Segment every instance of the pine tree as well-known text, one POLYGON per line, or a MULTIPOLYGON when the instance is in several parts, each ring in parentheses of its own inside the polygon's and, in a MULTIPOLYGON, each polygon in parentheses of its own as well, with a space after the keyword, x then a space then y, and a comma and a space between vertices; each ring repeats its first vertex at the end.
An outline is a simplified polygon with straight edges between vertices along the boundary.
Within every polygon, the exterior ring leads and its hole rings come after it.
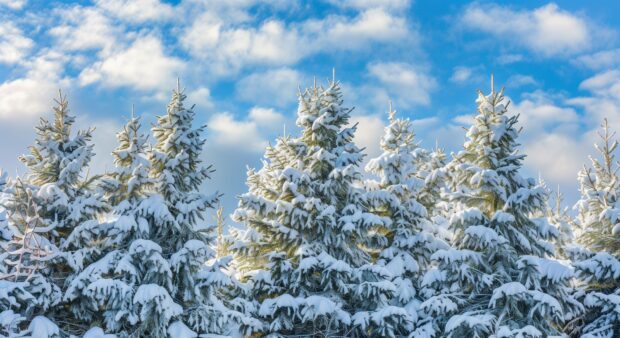
POLYGON ((302 130, 298 138, 287 136, 278 139, 276 145, 267 148, 263 168, 257 171, 249 170, 247 182, 249 191, 241 196, 233 218, 247 227, 230 247, 239 261, 239 267, 253 287, 253 296, 260 304, 257 316, 266 323, 263 333, 277 335, 328 336, 335 335, 358 336, 391 336, 407 334, 411 326, 411 320, 404 309, 388 304, 396 292, 389 271, 383 267, 370 264, 369 255, 362 249, 371 228, 389 225, 389 219, 368 213, 362 202, 365 192, 355 185, 361 181, 360 165, 363 155, 352 140, 356 127, 347 127, 351 110, 344 108, 339 84, 334 80, 325 88, 316 86, 300 94, 297 124, 302 130))
POLYGON ((149 241, 150 226, 147 219, 158 211, 157 197, 149 198, 149 189, 155 182, 149 176, 150 166, 145 154, 147 143, 146 137, 140 133, 139 118, 132 117, 122 131, 116 135, 120 145, 113 151, 115 170, 101 179, 100 186, 107 203, 112 207, 111 214, 106 221, 97 224, 92 230, 98 236, 85 238, 74 238, 74 247, 87 246, 96 247, 102 254, 72 279, 64 297, 74 314, 85 321, 94 323, 103 322, 109 331, 120 333, 127 331, 138 322, 138 314, 133 303, 133 289, 146 281, 158 281, 163 284, 170 283, 169 279, 171 274, 169 264, 157 250, 157 245, 149 241))
MULTIPOLYGON (((431 233, 434 227, 425 206, 421 204, 421 197, 426 195, 428 203, 433 203, 432 189, 427 189, 426 180, 431 174, 430 164, 421 160, 430 160, 427 152, 416 144, 411 123, 408 119, 397 119, 390 105, 389 123, 381 140, 382 155, 370 160, 366 168, 368 172, 377 175, 380 181, 370 180, 367 184, 371 190, 367 193, 367 202, 372 213, 392 219, 390 227, 382 231, 388 241, 379 255, 377 264, 384 267, 390 272, 397 291, 394 300, 394 305, 405 307, 413 319, 417 318, 420 303, 419 282, 428 267, 431 255, 440 248, 447 249, 446 243, 435 238, 431 233), (430 167, 420 169, 423 163, 430 167)), ((418 324, 424 328, 418 330, 428 330, 422 323, 418 324)))
POLYGON ((615 133, 610 131, 606 118, 602 124, 602 130, 599 134, 602 142, 594 146, 600 154, 600 159, 590 157, 592 168, 584 166, 578 177, 580 185, 581 199, 575 204, 579 212, 577 219, 579 230, 577 241, 585 246, 588 252, 580 255, 581 260, 574 264, 581 280, 584 282, 583 302, 588 311, 572 329, 583 337, 610 338, 620 335, 620 212, 618 205, 620 189, 617 174, 620 166, 615 159, 615 152, 619 143, 615 139, 615 133))
POLYGON ((119 145, 114 152, 116 170, 103 180, 102 187, 110 204, 114 206, 112 220, 99 226, 103 232, 107 232, 106 253, 101 259, 87 267, 73 282, 65 295, 65 300, 73 302, 78 313, 87 313, 91 322, 97 313, 102 312, 106 329, 121 336, 144 337, 195 337, 199 334, 227 334, 232 324, 241 320, 241 313, 231 310, 220 297, 220 290, 234 284, 225 272, 226 259, 206 263, 216 255, 212 248, 214 227, 204 223, 205 211, 217 204, 219 193, 208 197, 198 191, 212 170, 202 166, 200 156, 204 141, 201 137, 204 127, 193 129, 194 112, 183 105, 186 95, 178 88, 173 93, 166 115, 160 117, 153 129, 156 144, 148 151, 146 138, 141 134, 139 120, 133 117, 118 135, 119 145))
POLYGON ((451 249, 438 251, 431 257, 437 266, 426 274, 422 283, 435 293, 421 305, 426 314, 433 318, 443 337, 540 337, 559 334, 563 323, 580 312, 580 304, 571 297, 567 283, 572 276, 571 269, 552 259, 553 247, 548 241, 550 232, 546 223, 535 222, 531 217, 545 208, 545 190, 532 179, 524 179, 519 173, 524 155, 518 154, 518 132, 515 128, 519 116, 508 116, 503 93, 492 90, 491 95, 478 94, 478 114, 468 131, 464 149, 457 154, 447 168, 451 190, 450 201, 455 209, 450 218, 450 227, 454 234, 451 249))
POLYGON ((599 134, 602 140, 602 144, 594 144, 602 159, 590 158, 592 168, 584 167, 579 174, 581 197, 576 206, 579 211, 578 222, 580 229, 578 241, 593 251, 606 251, 616 256, 620 256, 620 209, 616 207, 620 193, 620 184, 617 173, 620 167, 615 159, 615 151, 618 145, 618 141, 614 139, 616 133, 609 130, 608 123, 605 118, 602 125, 602 130, 599 134))
POLYGON ((547 221, 557 230, 557 234, 555 242, 556 250, 556 256, 566 259, 573 259, 581 250, 574 244, 575 238, 573 231, 574 220, 569 213, 568 207, 563 206, 564 198, 558 185, 558 187, 552 197, 548 199, 547 214, 547 221))
POLYGON ((443 215, 442 202, 442 193, 446 186, 445 179, 445 168, 447 157, 443 149, 437 145, 433 151, 422 150, 415 153, 418 170, 417 176, 424 180, 424 185, 420 193, 420 203, 426 207, 430 217, 443 215))
POLYGON ((200 157, 205 140, 201 136, 205 127, 193 128, 195 113, 184 106, 185 95, 177 85, 165 115, 158 117, 157 125, 152 128, 155 144, 150 154, 152 166, 151 173, 156 180, 155 189, 160 192, 173 220, 165 226, 155 227, 153 235, 162 245, 163 252, 170 257, 170 262, 173 269, 173 290, 172 297, 179 300, 184 309, 182 319, 194 331, 200 334, 212 333, 224 334, 229 331, 229 324, 237 323, 245 319, 241 313, 230 309, 220 298, 217 291, 227 286, 232 287, 233 281, 223 271, 229 259, 216 260, 204 267, 206 261, 215 257, 215 251, 211 248, 215 243, 215 225, 205 223, 205 210, 216 207, 220 194, 216 192, 209 196, 198 191, 212 172, 211 166, 203 166, 200 157))
POLYGON ((9 189, 10 197, 4 200, 12 236, 2 256, 5 269, 2 280, 11 280, 22 285, 24 290, 30 294, 27 304, 22 304, 19 309, 25 332, 37 331, 43 337, 56 337, 62 332, 66 334, 81 331, 84 324, 67 315, 61 305, 61 293, 71 273, 81 269, 90 249, 85 247, 71 254, 70 238, 77 229, 89 227, 96 223, 96 215, 105 209, 105 205, 91 189, 92 179, 83 177, 93 153, 90 142, 92 130, 84 130, 72 135, 71 129, 75 119, 69 112, 67 99, 61 94, 56 102, 53 123, 43 118, 37 128, 37 138, 28 155, 21 156, 20 160, 29 168, 26 177, 13 180, 9 189))

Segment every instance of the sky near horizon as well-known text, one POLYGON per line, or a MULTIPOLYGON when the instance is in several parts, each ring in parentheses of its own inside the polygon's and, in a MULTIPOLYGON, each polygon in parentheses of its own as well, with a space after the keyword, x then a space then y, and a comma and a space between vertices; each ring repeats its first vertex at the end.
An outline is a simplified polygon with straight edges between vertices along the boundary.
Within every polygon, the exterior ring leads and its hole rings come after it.
POLYGON ((64 1, 0 0, 0 166, 12 174, 25 171, 16 159, 34 141, 34 128, 39 117, 51 117, 51 107, 59 89, 66 93, 79 127, 95 126, 96 156, 92 171, 102 171, 111 165, 110 153, 117 143, 114 134, 124 125, 133 103, 147 133, 156 116, 162 114, 178 77, 196 111, 198 123, 207 123, 205 161, 217 170, 205 189, 223 191, 225 208, 229 214, 236 204, 235 196, 244 192, 246 166, 258 168, 265 146, 283 132, 296 133, 295 118, 298 86, 311 86, 314 77, 324 84, 335 68, 342 86, 346 106, 354 106, 353 121, 359 123, 356 139, 370 157, 376 156, 387 117, 388 101, 392 100, 399 116, 412 118, 420 145, 433 148, 436 141, 449 151, 458 151, 464 140, 465 129, 475 112, 476 90, 490 91, 490 74, 494 73, 496 86, 505 85, 512 113, 520 113, 522 152, 526 154, 525 173, 536 178, 539 174, 553 187, 559 184, 570 205, 578 198, 577 173, 593 151, 597 129, 605 116, 614 130, 620 129, 620 1, 574 1, 548 2, 530 1, 458 2, 391 0, 256 1, 138 0, 64 1))

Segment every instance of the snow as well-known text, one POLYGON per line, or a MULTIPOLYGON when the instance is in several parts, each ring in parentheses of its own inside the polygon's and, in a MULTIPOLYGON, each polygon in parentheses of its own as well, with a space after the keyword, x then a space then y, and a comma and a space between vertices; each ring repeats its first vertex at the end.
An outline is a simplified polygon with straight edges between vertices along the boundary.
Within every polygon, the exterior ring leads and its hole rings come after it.
POLYGON ((620 260, 606 252, 599 252, 589 259, 576 263, 575 267, 587 273, 597 280, 616 280, 620 279, 620 260))
POLYGON ((457 211, 459 212, 454 213, 454 214, 450 220, 450 223, 471 224, 477 222, 481 222, 484 218, 482 212, 477 208, 468 208, 457 211))
POLYGON ((179 321, 174 321, 176 322, 171 323, 169 327, 168 328, 168 333, 170 337, 179 338, 194 338, 198 337, 198 335, 183 323, 179 321))
POLYGON ((493 324, 494 324, 495 316, 486 314, 482 315, 469 315, 465 314, 463 315, 455 315, 450 318, 447 323, 445 327, 445 332, 450 332, 454 331, 459 327, 463 325, 467 327, 472 328, 478 327, 484 332, 489 332, 493 324))
POLYGON ((485 226, 470 226, 465 230, 465 234, 478 240, 484 243, 483 247, 494 247, 508 242, 508 240, 502 236, 498 235, 494 230, 485 226))
POLYGON ((90 329, 84 334, 83 338, 117 338, 117 336, 113 334, 105 334, 105 333, 101 328, 97 327, 94 327, 90 329))
POLYGON ((504 284, 497 288, 493 290, 493 294, 489 302, 490 306, 495 307, 497 306, 497 302, 501 299, 508 299, 514 296, 526 294, 528 292, 525 286, 518 282, 510 282, 505 284, 504 284))
POLYGON ((59 334, 59 328, 51 321, 47 318, 43 316, 35 316, 29 324, 28 328, 31 338, 56 338, 59 334))
POLYGON ((566 281, 573 277, 574 273, 571 267, 567 266, 561 262, 556 260, 548 259, 535 256, 523 256, 517 263, 517 267, 521 269, 526 265, 531 265, 536 266, 538 271, 541 275, 543 277, 549 280, 553 283, 559 283, 563 281, 566 281))

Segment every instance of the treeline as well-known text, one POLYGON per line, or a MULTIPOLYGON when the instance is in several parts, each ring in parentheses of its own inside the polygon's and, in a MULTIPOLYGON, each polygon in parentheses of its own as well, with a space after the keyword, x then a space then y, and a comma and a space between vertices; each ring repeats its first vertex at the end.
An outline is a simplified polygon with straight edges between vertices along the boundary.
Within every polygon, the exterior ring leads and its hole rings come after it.
POLYGON ((309 88, 299 94, 297 117, 298 134, 282 136, 266 149, 261 168, 247 171, 247 188, 231 218, 241 225, 224 234, 225 221, 220 208, 216 222, 207 217, 209 209, 217 208, 221 194, 205 195, 201 189, 214 169, 201 162, 204 127, 194 125, 195 112, 185 104, 186 97, 178 85, 164 114, 158 117, 148 138, 134 115, 117 135, 113 170, 102 175, 88 176, 88 165, 93 156, 92 129, 72 131, 74 121, 64 95, 57 99, 52 120, 41 119, 30 153, 20 157, 28 172, 22 176, 0 178, 0 337, 82 337, 91 338, 136 337, 174 338, 228 336, 313 337, 490 337, 496 338, 575 337, 620 337, 620 224, 618 164, 614 156, 618 143, 604 121, 597 156, 578 175, 581 194, 575 218, 563 207, 561 193, 549 191, 544 182, 520 175, 524 155, 519 152, 518 115, 509 114, 503 91, 477 94, 477 113, 461 150, 449 156, 440 148, 429 150, 419 147, 410 120, 398 117, 390 106, 389 123, 380 141, 382 154, 362 168, 365 153, 352 142, 357 128, 349 123, 351 110, 344 105, 339 83, 334 79, 325 86, 309 88))

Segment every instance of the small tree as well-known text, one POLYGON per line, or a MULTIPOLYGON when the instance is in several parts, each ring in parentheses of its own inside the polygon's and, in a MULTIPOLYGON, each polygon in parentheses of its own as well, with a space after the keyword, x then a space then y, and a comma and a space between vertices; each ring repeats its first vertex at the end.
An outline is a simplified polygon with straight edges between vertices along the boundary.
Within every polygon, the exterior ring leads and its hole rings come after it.
POLYGON ((620 188, 617 174, 620 166, 615 159, 615 153, 618 143, 615 137, 615 132, 610 131, 606 118, 602 124, 602 131, 598 133, 602 142, 594 146, 600 154, 600 158, 590 157, 592 167, 584 167, 580 172, 578 177, 580 185, 581 198, 575 206, 579 212, 577 219, 579 230, 577 241, 585 246, 590 252, 581 255, 582 260, 575 263, 576 270, 584 284, 584 291, 581 295, 584 304, 588 310, 571 328, 575 334, 580 334, 584 337, 616 337, 620 334, 620 278, 620 210, 618 203, 620 188))

